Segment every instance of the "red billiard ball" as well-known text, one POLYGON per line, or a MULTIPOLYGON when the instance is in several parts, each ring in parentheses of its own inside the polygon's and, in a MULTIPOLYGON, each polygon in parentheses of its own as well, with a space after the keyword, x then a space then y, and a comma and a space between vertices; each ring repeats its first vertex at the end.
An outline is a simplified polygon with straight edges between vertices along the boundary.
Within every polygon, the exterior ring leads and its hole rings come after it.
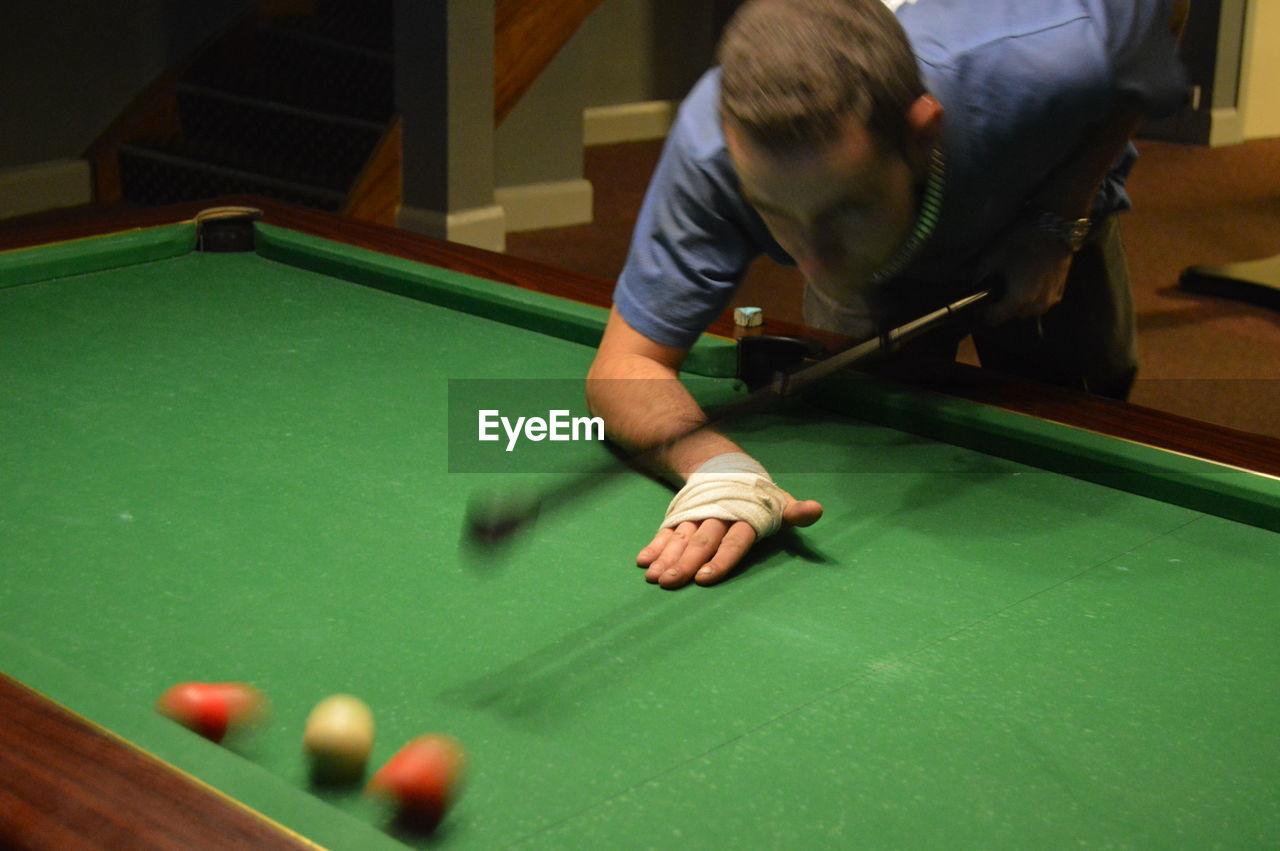
POLYGON ((156 708, 161 713, 214 742, 220 742, 229 730, 239 727, 259 717, 265 712, 266 702, 261 692, 252 686, 241 683, 209 683, 189 682, 172 686, 157 701, 156 708))
POLYGON ((444 816, 457 794, 465 761, 463 747, 448 735, 432 734, 417 737, 403 747, 374 774, 367 787, 369 792, 392 799, 397 805, 399 818, 406 824, 425 829, 433 829, 444 816))

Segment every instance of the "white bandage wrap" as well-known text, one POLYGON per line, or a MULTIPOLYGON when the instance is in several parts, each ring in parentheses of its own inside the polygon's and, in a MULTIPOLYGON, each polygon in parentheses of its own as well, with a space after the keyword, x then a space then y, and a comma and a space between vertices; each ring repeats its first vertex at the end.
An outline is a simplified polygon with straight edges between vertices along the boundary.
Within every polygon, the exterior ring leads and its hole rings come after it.
POLYGON ((777 532, 782 523, 782 516, 787 500, 785 492, 772 481, 764 468, 752 458, 742 453, 727 453, 710 459, 690 475, 685 485, 670 502, 662 528, 671 528, 683 522, 717 519, 730 523, 744 521, 750 524, 760 539, 777 532))

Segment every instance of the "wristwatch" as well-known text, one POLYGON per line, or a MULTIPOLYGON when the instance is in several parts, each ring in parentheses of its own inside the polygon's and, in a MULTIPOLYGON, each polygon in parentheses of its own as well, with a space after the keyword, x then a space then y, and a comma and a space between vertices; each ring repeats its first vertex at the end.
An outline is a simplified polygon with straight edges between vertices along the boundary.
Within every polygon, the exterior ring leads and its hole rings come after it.
POLYGON ((1090 218, 1066 219, 1052 212, 1041 210, 1035 213, 1034 225, 1037 230, 1055 237, 1062 241, 1073 253, 1078 252, 1083 246, 1091 230, 1092 222, 1090 218))

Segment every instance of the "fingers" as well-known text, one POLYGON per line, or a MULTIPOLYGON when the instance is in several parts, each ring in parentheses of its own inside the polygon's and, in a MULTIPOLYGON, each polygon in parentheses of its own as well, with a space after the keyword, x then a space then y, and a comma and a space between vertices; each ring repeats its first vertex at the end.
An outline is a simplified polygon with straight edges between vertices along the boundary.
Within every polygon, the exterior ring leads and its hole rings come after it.
MULTIPOLYGON (((671 532, 663 539, 659 554, 648 564, 645 575, 646 580, 666 588, 678 588, 688 583, 696 573, 715 557, 719 558, 715 572, 718 577, 732 567, 749 548, 756 535, 747 523, 733 524, 745 528, 750 537, 743 546, 741 530, 729 537, 731 549, 722 558, 720 552, 730 527, 725 521, 709 519, 698 523, 687 521, 665 532, 671 532), (734 547, 740 549, 736 556, 728 556, 734 547), (722 571, 719 566, 726 562, 722 571)), ((661 532, 641 555, 650 554, 664 536, 661 532)), ((637 563, 643 565, 639 557, 637 563)))
POLYGON ((724 535, 713 557, 697 569, 694 578, 698 585, 711 585, 719 581, 739 563, 757 539, 756 533, 748 523, 738 521, 730 527, 724 535))
POLYGON ((1036 290, 1018 289, 1010 288, 1009 293, 982 313, 983 323, 991 327, 997 327, 1013 320, 1041 316, 1049 311, 1061 298, 1060 289, 1044 288, 1036 290))
POLYGON ((819 502, 812 500, 799 501, 792 499, 785 508, 783 514, 783 520, 785 524, 797 527, 807 527, 813 525, 822 517, 824 509, 819 502))
POLYGON ((1033 304, 1039 294, 1037 289, 1024 276, 1007 282, 1003 296, 999 300, 985 308, 981 313, 982 322, 990 327, 997 327, 1011 320, 1036 313, 1033 304))
MULTIPOLYGON (((758 537, 749 523, 739 521, 731 524, 714 518, 697 522, 687 521, 673 528, 662 529, 637 556, 637 566, 645 568, 645 580, 668 589, 683 587, 692 580, 701 585, 715 584, 735 568, 755 543, 758 537)), ((805 527, 817 522, 824 512, 821 504, 812 500, 798 501, 791 497, 783 512, 783 520, 787 525, 805 527)))
POLYGON ((666 528, 660 530, 651 542, 637 554, 637 565, 641 567, 648 567, 663 551, 667 542, 674 534, 674 529, 666 528))
POLYGON ((981 313, 981 318, 984 325, 994 328, 1004 324, 1015 317, 1020 308, 1019 304, 1008 296, 1004 296, 1001 300, 990 306, 981 313))
POLYGON ((1004 301, 994 306, 993 311, 1000 310, 988 323, 994 327, 1011 320, 1041 318, 1062 300, 1060 292, 1046 292, 1027 302, 1010 304, 1004 307, 1004 301))
POLYGON ((1026 226, 1013 229, 980 263, 978 281, 997 276, 1004 282, 1004 293, 1000 300, 980 312, 983 322, 992 328, 1015 319, 1034 317, 1044 315, 1061 300, 1066 279, 1073 255, 1066 245, 1056 238, 1032 227, 1026 226))

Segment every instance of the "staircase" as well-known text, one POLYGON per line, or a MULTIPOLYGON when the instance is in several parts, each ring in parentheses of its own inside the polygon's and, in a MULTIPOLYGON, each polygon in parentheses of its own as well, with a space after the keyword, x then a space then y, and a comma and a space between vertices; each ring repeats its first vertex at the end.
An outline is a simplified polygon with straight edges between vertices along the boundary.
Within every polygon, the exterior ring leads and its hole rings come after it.
MULTIPOLYGON (((393 224, 400 201, 400 129, 394 102, 393 0, 257 0, 257 13, 206 44, 185 64, 144 92, 84 154, 94 167, 96 201, 151 206, 243 194, 259 195, 383 224, 393 224)), ((507 113, 601 0, 495 0, 495 126, 507 113)))
POLYGON ((111 150, 98 153, 99 171, 118 179, 118 198, 134 205, 152 206, 236 194, 254 194, 340 213, 360 175, 394 117, 394 68, 392 52, 392 3, 388 0, 315 0, 304 17, 255 18, 231 29, 209 45, 163 87, 162 106, 151 105, 152 117, 105 145, 111 150))

